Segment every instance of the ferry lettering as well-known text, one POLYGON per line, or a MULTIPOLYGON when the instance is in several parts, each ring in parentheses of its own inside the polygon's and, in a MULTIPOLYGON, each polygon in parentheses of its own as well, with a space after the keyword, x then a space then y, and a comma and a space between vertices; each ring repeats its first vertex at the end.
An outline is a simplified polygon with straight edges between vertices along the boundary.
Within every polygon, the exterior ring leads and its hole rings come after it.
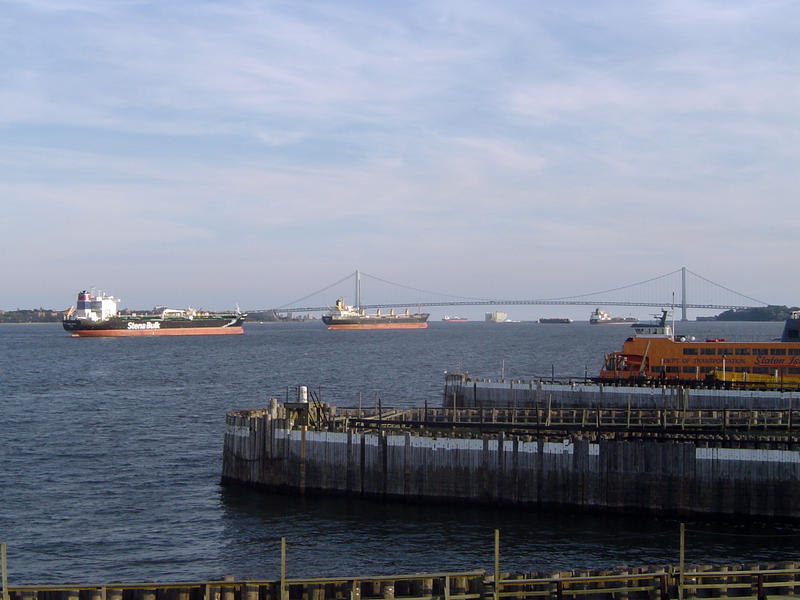
POLYGON ((756 359, 755 364, 761 366, 782 366, 784 363, 784 359, 779 357, 764 357, 758 356, 756 359))

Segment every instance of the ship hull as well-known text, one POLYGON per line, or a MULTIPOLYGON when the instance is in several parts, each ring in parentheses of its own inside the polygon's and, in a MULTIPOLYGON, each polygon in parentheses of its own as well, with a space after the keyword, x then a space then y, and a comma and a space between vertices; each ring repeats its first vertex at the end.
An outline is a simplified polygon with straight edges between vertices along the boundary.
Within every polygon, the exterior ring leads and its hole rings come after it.
POLYGON ((238 335, 243 333, 243 327, 244 317, 232 315, 231 316, 196 319, 128 319, 116 317, 100 322, 93 322, 80 319, 65 319, 62 324, 65 330, 75 337, 143 337, 166 336, 215 335, 238 335))
POLYGON ((422 329, 427 328, 428 313, 406 317, 357 317, 337 318, 326 315, 321 318, 329 330, 381 330, 404 329, 422 329))
POLYGON ((614 318, 603 320, 594 320, 590 319, 589 323, 593 325, 605 325, 626 324, 630 325, 636 323, 638 320, 635 318, 618 318, 614 317, 614 318))

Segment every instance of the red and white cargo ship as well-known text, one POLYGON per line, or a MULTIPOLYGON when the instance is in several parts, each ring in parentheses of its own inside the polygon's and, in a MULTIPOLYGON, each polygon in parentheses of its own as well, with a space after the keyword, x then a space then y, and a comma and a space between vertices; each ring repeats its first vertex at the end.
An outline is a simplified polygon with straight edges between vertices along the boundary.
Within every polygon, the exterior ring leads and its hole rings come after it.
POLYGON ((75 337, 121 337, 144 336, 210 335, 243 334, 243 325, 246 315, 238 311, 227 313, 216 313, 196 310, 192 308, 184 309, 157 308, 152 311, 124 313, 118 313, 119 298, 103 294, 95 295, 91 292, 84 290, 78 293, 77 307, 71 307, 65 312, 62 324, 65 330, 75 337))

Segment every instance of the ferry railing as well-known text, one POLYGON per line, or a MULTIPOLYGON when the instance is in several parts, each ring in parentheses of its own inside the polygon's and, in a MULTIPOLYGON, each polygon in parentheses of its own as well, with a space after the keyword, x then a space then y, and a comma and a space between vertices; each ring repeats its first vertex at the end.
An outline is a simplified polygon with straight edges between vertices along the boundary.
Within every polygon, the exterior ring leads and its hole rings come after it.
POLYGON ((437 408, 396 410, 387 409, 380 414, 361 409, 337 409, 336 427, 343 429, 393 429, 438 430, 445 429, 476 433, 571 433, 593 431, 606 434, 637 433, 680 435, 693 437, 733 435, 758 438, 767 435, 788 439, 800 435, 796 425, 800 422, 800 409, 678 408, 572 407, 548 408, 505 409, 501 408, 483 409, 465 408, 451 409, 437 408))

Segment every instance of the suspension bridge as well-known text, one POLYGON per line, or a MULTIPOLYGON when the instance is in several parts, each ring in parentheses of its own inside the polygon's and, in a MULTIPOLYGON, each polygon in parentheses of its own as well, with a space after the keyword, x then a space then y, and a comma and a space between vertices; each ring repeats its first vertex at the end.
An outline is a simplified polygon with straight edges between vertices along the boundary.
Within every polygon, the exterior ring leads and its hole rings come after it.
POLYGON ((336 288, 340 290, 349 283, 352 287, 355 306, 368 310, 405 307, 512 306, 596 306, 649 307, 659 308, 672 307, 681 309, 681 320, 687 320, 687 309, 697 309, 722 311, 766 307, 768 303, 737 291, 693 272, 684 266, 669 273, 644 280, 608 289, 568 296, 559 297, 524 299, 464 297, 421 289, 393 282, 357 270, 336 282, 292 302, 272 310, 290 314, 319 312, 329 310, 329 305, 304 305, 300 304, 336 288), (406 293, 413 292, 416 297, 398 301, 363 304, 361 300, 362 278, 383 284, 406 293))

